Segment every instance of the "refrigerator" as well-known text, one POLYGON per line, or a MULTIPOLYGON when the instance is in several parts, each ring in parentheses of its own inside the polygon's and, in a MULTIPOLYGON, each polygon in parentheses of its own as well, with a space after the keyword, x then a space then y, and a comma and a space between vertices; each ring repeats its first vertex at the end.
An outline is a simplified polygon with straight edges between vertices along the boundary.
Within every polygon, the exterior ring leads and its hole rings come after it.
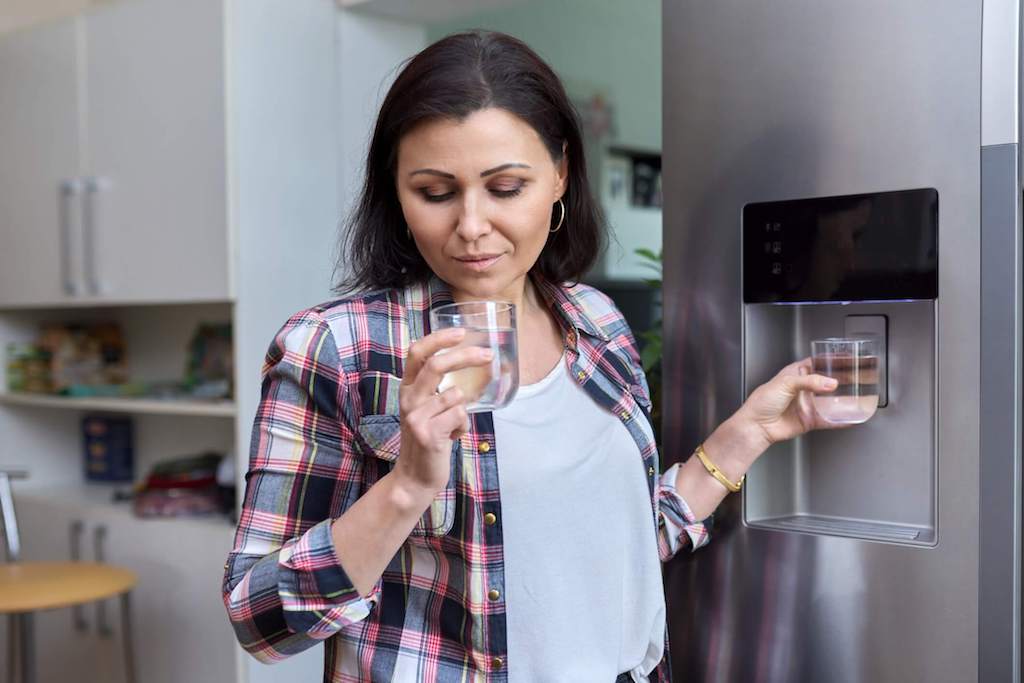
POLYGON ((751 469, 742 492, 728 496, 713 517, 710 545, 667 563, 664 571, 675 682, 1020 681, 1021 361, 1020 8, 1017 0, 674 0, 663 2, 664 361, 664 457, 667 463, 688 458, 696 446, 785 364, 810 355, 810 340, 872 333, 880 341, 877 412, 865 423, 841 430, 819 431, 770 447, 751 469))

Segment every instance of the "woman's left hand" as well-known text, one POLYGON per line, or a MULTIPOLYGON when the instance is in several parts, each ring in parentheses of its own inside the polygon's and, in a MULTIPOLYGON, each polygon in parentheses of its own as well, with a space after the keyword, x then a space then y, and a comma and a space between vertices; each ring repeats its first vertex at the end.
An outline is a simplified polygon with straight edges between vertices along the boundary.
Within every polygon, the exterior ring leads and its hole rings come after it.
POLYGON ((769 445, 794 438, 814 429, 829 429, 844 426, 827 422, 815 412, 810 393, 827 394, 834 390, 837 385, 834 379, 812 373, 811 358, 806 358, 786 366, 772 379, 756 388, 737 412, 736 416, 759 427, 769 445))

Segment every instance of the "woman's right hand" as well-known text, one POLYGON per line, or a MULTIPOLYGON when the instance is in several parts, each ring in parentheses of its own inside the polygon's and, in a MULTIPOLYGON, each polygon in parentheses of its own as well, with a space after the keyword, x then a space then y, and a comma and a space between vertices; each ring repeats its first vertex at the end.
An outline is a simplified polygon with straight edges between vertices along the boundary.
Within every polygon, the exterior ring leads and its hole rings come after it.
POLYGON ((429 334, 412 344, 409 350, 399 394, 401 438, 400 454, 393 471, 407 485, 434 495, 445 487, 449 481, 452 442, 468 431, 469 425, 465 396, 456 386, 438 394, 437 388, 446 373, 463 368, 488 364, 492 357, 492 350, 474 346, 463 347, 439 354, 439 351, 459 345, 465 335, 465 328, 449 328, 429 334))

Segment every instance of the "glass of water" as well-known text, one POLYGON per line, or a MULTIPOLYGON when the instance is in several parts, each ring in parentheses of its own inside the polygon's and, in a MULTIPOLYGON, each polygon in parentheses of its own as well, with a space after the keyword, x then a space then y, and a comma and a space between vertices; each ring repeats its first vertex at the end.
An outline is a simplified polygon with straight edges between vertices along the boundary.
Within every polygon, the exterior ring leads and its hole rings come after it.
POLYGON ((468 413, 491 411, 506 406, 514 397, 519 384, 516 317, 515 304, 499 301, 476 301, 443 305, 430 310, 431 332, 451 328, 466 328, 466 333, 459 345, 441 351, 446 352, 454 349, 472 346, 492 349, 493 357, 489 364, 464 368, 446 374, 437 390, 442 392, 453 386, 459 387, 466 398, 468 413))
POLYGON ((867 336, 854 338, 828 338, 811 341, 812 362, 814 373, 837 379, 838 386, 832 393, 813 396, 813 402, 816 410, 826 421, 837 424, 859 424, 868 420, 877 410, 879 399, 879 341, 876 337, 867 336))

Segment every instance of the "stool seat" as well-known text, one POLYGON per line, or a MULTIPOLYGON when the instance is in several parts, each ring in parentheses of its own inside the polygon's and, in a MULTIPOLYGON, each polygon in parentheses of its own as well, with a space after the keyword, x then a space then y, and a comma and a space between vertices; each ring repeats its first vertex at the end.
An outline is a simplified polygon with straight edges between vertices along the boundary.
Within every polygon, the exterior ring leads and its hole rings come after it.
POLYGON ((19 613, 66 607, 98 601, 129 592, 137 583, 137 575, 132 571, 110 565, 84 562, 13 562, 0 565, 0 613, 19 613))

